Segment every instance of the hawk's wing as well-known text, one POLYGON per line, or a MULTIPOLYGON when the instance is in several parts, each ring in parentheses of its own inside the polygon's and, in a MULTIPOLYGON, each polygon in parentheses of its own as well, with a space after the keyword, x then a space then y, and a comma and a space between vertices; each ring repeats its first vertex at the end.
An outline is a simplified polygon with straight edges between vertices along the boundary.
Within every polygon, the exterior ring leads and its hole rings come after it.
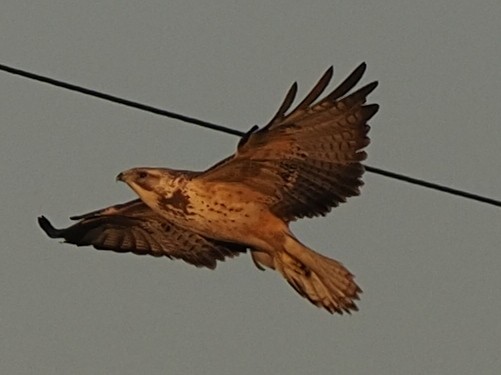
POLYGON ((66 242, 81 246, 91 245, 98 249, 120 252, 131 252, 142 255, 147 254, 155 256, 166 256, 170 258, 179 258, 198 267, 204 266, 212 269, 216 268, 216 260, 223 261, 225 257, 232 257, 246 251, 246 247, 238 244, 216 241, 178 227, 155 213, 138 199, 133 201, 117 205, 72 218, 79 221, 75 224, 65 229, 55 229, 45 217, 39 217, 38 222, 47 235, 52 238, 63 238, 66 242))
POLYGON ((331 67, 307 96, 295 109, 286 114, 294 100, 297 89, 296 82, 291 88, 275 116, 265 127, 259 130, 255 127, 241 139, 235 154, 212 167, 198 177, 206 181, 240 183, 264 195, 266 202, 275 214, 287 221, 307 216, 324 215, 348 197, 359 194, 359 187, 363 184, 360 178, 365 170, 361 162, 367 156, 363 150, 369 143, 367 122, 378 110, 378 104, 365 105, 367 96, 376 88, 377 82, 371 83, 350 94, 348 94, 360 80, 366 68, 366 64, 362 64, 344 81, 333 91, 321 100, 317 100, 330 81, 333 71, 331 67))

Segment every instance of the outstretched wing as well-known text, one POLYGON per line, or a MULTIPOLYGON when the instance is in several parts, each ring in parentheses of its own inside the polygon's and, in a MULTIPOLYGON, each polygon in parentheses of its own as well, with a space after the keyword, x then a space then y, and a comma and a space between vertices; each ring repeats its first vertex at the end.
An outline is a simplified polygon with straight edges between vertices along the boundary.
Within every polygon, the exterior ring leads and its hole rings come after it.
POLYGON ((377 87, 377 82, 371 83, 350 94, 348 94, 360 80, 366 68, 366 64, 361 64, 354 72, 333 91, 322 99, 317 101, 329 83, 333 73, 332 67, 328 69, 314 88, 298 106, 287 114, 297 92, 297 84, 294 83, 276 114, 266 126, 259 130, 254 128, 241 139, 235 154, 212 167, 196 178, 216 182, 240 183, 262 194, 265 202, 277 216, 288 222, 297 218, 324 215, 347 198, 359 194, 359 187, 363 184, 360 178, 365 170, 360 162, 366 158, 366 154, 363 150, 369 143, 367 122, 378 110, 378 104, 366 105, 366 97, 377 87))
POLYGON ((64 229, 55 229, 47 219, 42 216, 38 218, 39 225, 50 238, 63 238, 65 242, 74 244, 78 246, 87 246, 91 245, 97 249, 121 252, 130 252, 141 255, 166 256, 170 258, 179 258, 198 267, 216 268, 216 260, 222 261, 227 257, 232 257, 246 251, 246 247, 239 244, 216 241, 178 227, 157 214, 138 199, 130 202, 113 206, 86 214, 72 217, 73 220, 79 220, 76 224, 64 229))

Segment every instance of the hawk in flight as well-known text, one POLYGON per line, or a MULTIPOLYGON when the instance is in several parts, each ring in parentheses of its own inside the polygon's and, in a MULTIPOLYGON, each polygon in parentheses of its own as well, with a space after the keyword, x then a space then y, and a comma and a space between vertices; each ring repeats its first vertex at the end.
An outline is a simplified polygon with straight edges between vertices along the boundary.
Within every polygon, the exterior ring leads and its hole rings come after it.
POLYGON ((289 229, 289 222, 305 217, 324 215, 347 198, 358 194, 364 169, 361 163, 367 156, 363 150, 369 143, 367 122, 378 110, 378 104, 366 104, 366 97, 378 86, 376 81, 354 91, 367 66, 362 64, 332 92, 319 99, 333 76, 333 68, 328 69, 311 91, 294 109, 290 110, 297 91, 297 83, 293 84, 277 112, 268 124, 260 129, 256 126, 241 138, 234 154, 202 172, 198 172, 160 168, 133 168, 118 174, 117 179, 126 183, 138 195, 139 199, 70 218, 78 221, 66 229, 55 229, 44 216, 38 218, 39 224, 50 238, 63 238, 66 242, 81 246, 91 245, 98 249, 180 258, 198 267, 216 268, 216 262, 249 251, 256 266, 260 269, 270 268, 278 271, 297 292, 315 305, 340 314, 357 309, 355 303, 361 290, 355 282, 354 277, 340 262, 317 253, 299 241, 289 229))

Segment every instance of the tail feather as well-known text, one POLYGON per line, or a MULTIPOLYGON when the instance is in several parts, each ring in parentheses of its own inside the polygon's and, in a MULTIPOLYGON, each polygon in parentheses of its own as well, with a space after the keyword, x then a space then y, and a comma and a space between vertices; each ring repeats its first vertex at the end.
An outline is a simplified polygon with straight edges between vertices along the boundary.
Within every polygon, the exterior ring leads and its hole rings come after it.
POLYGON ((354 277, 342 264, 335 260, 321 255, 306 247, 293 237, 290 237, 285 243, 285 250, 277 253, 274 258, 275 267, 284 277, 293 288, 302 296, 306 298, 316 306, 324 308, 331 313, 339 313, 357 311, 358 309, 355 303, 359 298, 358 294, 362 292, 358 285, 354 282, 354 277))

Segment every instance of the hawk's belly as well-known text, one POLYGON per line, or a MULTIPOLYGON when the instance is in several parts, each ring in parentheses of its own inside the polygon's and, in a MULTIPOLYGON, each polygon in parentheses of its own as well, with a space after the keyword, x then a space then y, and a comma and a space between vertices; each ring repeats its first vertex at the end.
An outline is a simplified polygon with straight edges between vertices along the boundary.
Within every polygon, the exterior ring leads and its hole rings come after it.
POLYGON ((257 230, 267 225, 269 218, 275 219, 270 213, 266 206, 254 192, 245 190, 238 186, 215 184, 199 186, 189 183, 181 189, 176 190, 169 196, 159 197, 157 204, 157 210, 160 214, 178 225, 212 238, 228 241, 247 243, 257 230))

